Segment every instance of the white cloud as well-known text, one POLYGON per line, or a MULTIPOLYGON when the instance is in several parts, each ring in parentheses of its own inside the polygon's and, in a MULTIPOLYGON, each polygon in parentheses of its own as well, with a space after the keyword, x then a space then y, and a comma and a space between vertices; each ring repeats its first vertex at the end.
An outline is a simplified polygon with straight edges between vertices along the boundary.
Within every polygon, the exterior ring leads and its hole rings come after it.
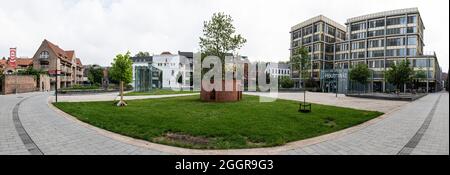
POLYGON ((444 71, 448 71, 449 51, 448 53, 449 16, 448 1, 402 0, 347 0, 343 1, 321 0, 308 1, 292 0, 281 1, 277 0, 166 0, 155 1, 137 0, 19 0, 12 1, 6 0, 0 0, 0 57, 7 56, 9 47, 18 47, 18 56, 32 56, 43 39, 47 39, 59 45, 64 49, 74 49, 85 64, 94 64, 109 65, 115 54, 130 51, 134 53, 141 50, 156 53, 164 51, 192 51, 198 48, 198 38, 201 34, 203 21, 208 20, 213 13, 221 11, 230 14, 234 19, 237 30, 247 38, 248 42, 241 52, 252 59, 276 61, 281 60, 287 60, 289 56, 289 33, 290 27, 306 19, 322 14, 344 25, 348 18, 376 12, 402 8, 419 7, 426 27, 425 34, 425 50, 436 51, 444 71))

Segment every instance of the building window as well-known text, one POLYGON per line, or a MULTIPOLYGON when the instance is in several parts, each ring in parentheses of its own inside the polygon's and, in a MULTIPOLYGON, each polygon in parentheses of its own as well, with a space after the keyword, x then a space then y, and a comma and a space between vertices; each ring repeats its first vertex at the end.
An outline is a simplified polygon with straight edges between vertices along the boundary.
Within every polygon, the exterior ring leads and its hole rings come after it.
POLYGON ((367 62, 369 63, 369 68, 384 68, 384 60, 376 60, 375 61, 371 61, 367 62))
POLYGON ((387 29, 386 34, 389 35, 405 34, 407 33, 407 32, 406 28, 390 28, 392 29, 387 29))
POLYGON ((351 39, 361 39, 366 38, 367 33, 365 32, 361 32, 359 33, 351 34, 351 39))
POLYGON ((374 28, 381 27, 385 26, 385 22, 384 19, 379 19, 381 20, 377 20, 369 21, 369 28, 374 28))
POLYGON ((315 52, 319 51, 323 51, 322 50, 321 44, 315 44, 314 46, 314 50, 315 52))
POLYGON ((408 37, 408 43, 406 44, 411 45, 416 45, 417 43, 417 37, 415 36, 411 36, 413 37, 408 37))
POLYGON ((331 26, 327 25, 326 26, 326 33, 330 35, 335 36, 336 32, 336 29, 331 26))
POLYGON ((417 33, 417 27, 408 27, 407 29, 407 33, 417 33))
POLYGON ((363 58, 365 57, 365 52, 352 52, 351 57, 352 55, 352 59, 363 58))
POLYGON ((413 24, 417 23, 417 16, 408 16, 408 24, 413 24))
POLYGON ((369 37, 380 36, 384 35, 384 28, 383 30, 379 30, 369 31, 367 35, 369 37))
POLYGON ((386 56, 406 56, 406 49, 389 49, 387 50, 386 51, 386 56))
POLYGON ((313 28, 314 26, 313 30, 315 31, 313 31, 314 33, 322 31, 320 30, 321 28, 320 29, 321 24, 320 23, 318 24, 314 24, 313 28))
POLYGON ((45 51, 44 51, 40 53, 39 58, 42 59, 48 59, 49 57, 49 52, 45 51))
POLYGON ((327 43, 325 50, 326 52, 333 53, 334 51, 334 45, 328 45, 327 43))
POLYGON ((368 57, 383 57, 384 55, 384 50, 376 50, 374 51, 369 51, 368 53, 368 57))
POLYGON ((352 24, 351 27, 351 31, 355 31, 362 30, 366 29, 366 23, 360 23, 356 24, 352 24))
POLYGON ((312 34, 313 31, 312 26, 310 26, 303 29, 303 36, 305 36, 311 34, 312 34))
POLYGON ((405 43, 405 38, 403 37, 399 38, 388 38, 387 41, 386 45, 389 46, 403 46, 407 43, 405 43))
POLYGON ((369 46, 368 46, 369 48, 384 47, 384 39, 379 39, 381 40, 369 40, 369 46))
POLYGON ((303 38, 303 44, 308 44, 312 42, 312 37, 311 36, 309 37, 303 38))
POLYGON ((416 56, 417 54, 417 49, 412 48, 408 48, 410 49, 407 49, 407 55, 410 56, 416 56))
POLYGON ((430 65, 431 65, 429 60, 427 59, 414 59, 413 62, 413 67, 421 68, 430 67, 430 65))
POLYGON ((406 17, 398 17, 394 18, 391 18, 387 19, 386 24, 387 26, 394 25, 401 25, 406 24, 407 20, 406 17))
POLYGON ((358 42, 352 42, 351 44, 352 50, 360 49, 364 49, 365 47, 365 41, 362 41, 358 42))
POLYGON ((322 41, 322 35, 317 34, 313 36, 313 40, 314 42, 318 41, 322 41))

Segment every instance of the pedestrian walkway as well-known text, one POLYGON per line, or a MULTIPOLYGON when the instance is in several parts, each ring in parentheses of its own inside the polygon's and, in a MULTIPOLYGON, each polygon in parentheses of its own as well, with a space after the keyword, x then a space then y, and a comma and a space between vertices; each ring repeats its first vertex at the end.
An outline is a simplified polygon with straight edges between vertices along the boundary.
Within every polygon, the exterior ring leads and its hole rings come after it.
POLYGON ((448 108, 449 102, 448 93, 435 93, 427 96, 412 103, 407 104, 399 110, 384 116, 384 119, 372 125, 366 127, 353 133, 338 138, 332 139, 319 143, 303 147, 290 150, 282 154, 295 154, 332 155, 336 154, 349 155, 354 154, 361 155, 394 155, 399 153, 411 140, 422 126, 427 117, 432 111, 434 104, 437 103, 436 113, 434 113, 430 127, 425 131, 425 135, 420 139, 418 147, 412 150, 412 154, 440 154, 449 155, 449 142, 448 131, 449 126, 448 119, 449 115, 448 108))
MULTIPOLYGON (((380 100, 368 99, 362 98, 348 97, 343 94, 338 94, 338 95, 330 93, 324 93, 306 92, 306 101, 312 103, 328 105, 344 107, 366 110, 377 111, 387 113, 392 111, 406 104, 411 103, 404 101, 380 100)), ((303 101, 304 96, 303 92, 291 92, 287 93, 283 92, 277 93, 277 98, 282 99, 290 100, 303 101)), ((245 94, 263 96, 268 96, 268 93, 250 92, 245 94)))

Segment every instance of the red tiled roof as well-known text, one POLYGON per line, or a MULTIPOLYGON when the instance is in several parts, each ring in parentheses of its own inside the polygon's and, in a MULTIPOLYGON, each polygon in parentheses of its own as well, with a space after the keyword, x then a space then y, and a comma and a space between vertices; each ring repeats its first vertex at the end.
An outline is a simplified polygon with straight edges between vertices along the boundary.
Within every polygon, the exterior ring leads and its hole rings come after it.
POLYGON ((0 66, 5 67, 7 63, 7 60, 0 60, 0 66))
POLYGON ((57 54, 58 57, 62 58, 67 59, 69 58, 65 51, 58 46, 54 44, 47 40, 44 40, 44 43, 47 43, 50 48, 55 54, 57 54))
POLYGON ((82 63, 80 59, 78 58, 76 58, 76 64, 80 66, 82 66, 82 63))
MULTIPOLYGON (((25 67, 32 66, 33 64, 33 59, 31 58, 17 58, 16 61, 16 66, 20 66, 25 67)), ((7 60, 0 60, 0 63, 1 67, 8 68, 10 68, 9 61, 7 60)))
POLYGON ((72 50, 68 51, 65 51, 66 56, 67 54, 68 59, 72 60, 72 59, 74 56, 74 51, 72 50))
POLYGON ((16 65, 21 66, 29 66, 33 64, 33 59, 31 58, 20 58, 16 59, 16 65))
POLYGON ((77 60, 75 60, 77 65, 82 65, 81 60, 78 58, 75 58, 75 52, 74 50, 68 50, 66 51, 62 49, 58 46, 45 39, 43 42, 44 44, 46 43, 51 50, 60 58, 65 59, 68 61, 72 62, 74 58, 77 60))

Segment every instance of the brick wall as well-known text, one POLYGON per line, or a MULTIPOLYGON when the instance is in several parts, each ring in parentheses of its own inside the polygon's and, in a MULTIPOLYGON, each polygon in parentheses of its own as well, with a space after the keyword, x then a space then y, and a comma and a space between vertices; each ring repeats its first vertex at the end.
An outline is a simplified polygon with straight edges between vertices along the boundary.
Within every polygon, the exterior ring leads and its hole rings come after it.
MULTIPOLYGON (((240 91, 241 84, 242 83, 235 80, 227 81, 222 80, 222 88, 224 91, 217 91, 209 92, 203 89, 203 86, 201 89, 201 94, 200 96, 202 101, 209 102, 231 102, 238 101, 242 100, 242 91, 240 91), (232 85, 234 90, 230 91, 225 91, 225 90, 226 83, 232 85)), ((210 83, 206 81, 202 83, 210 83)))
POLYGON ((35 76, 29 75, 5 75, 1 83, 2 83, 2 89, 1 93, 5 95, 7 94, 11 94, 16 93, 16 89, 17 89, 17 93, 23 93, 36 91, 37 89, 35 76))

